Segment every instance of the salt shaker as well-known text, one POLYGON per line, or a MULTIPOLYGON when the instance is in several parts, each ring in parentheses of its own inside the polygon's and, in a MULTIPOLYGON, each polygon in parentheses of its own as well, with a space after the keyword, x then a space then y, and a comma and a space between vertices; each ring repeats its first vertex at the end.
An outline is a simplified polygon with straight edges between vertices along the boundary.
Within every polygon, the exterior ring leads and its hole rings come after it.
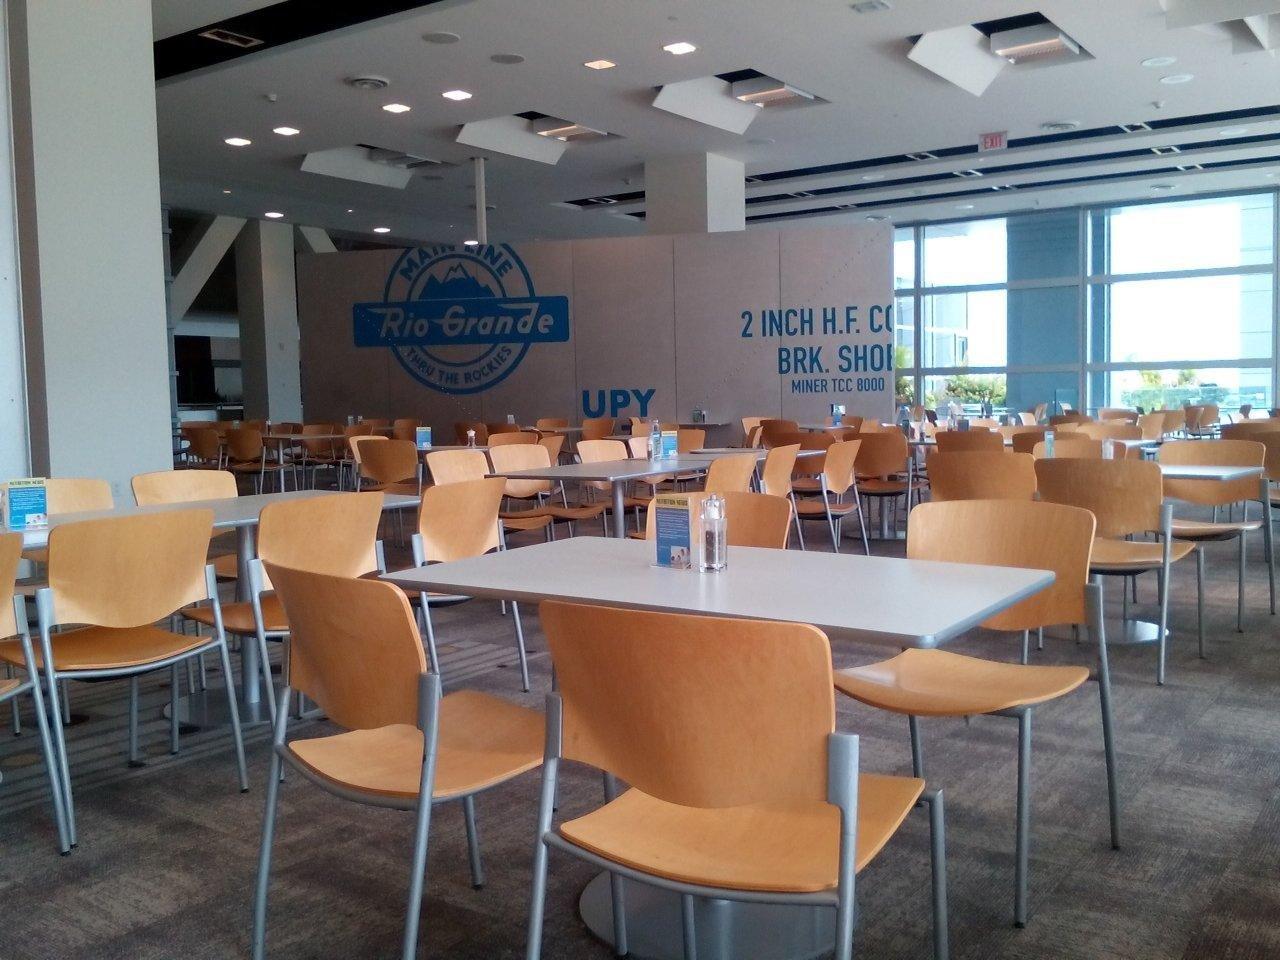
POLYGON ((703 499, 701 522, 703 546, 700 568, 704 571, 716 571, 725 569, 727 565, 727 520, 724 499, 715 493, 703 499))

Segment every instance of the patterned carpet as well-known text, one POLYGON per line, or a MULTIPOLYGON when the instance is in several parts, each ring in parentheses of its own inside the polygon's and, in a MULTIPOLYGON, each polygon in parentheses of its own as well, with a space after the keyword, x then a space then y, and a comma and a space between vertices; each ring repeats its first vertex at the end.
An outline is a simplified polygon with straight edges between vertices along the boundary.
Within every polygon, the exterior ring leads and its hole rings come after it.
MULTIPOLYGON (((1123 850, 1109 849, 1097 695, 1093 684, 1036 712, 1033 777, 1032 917, 1026 930, 1011 928, 1016 726, 1005 718, 923 722, 930 778, 947 790, 952 956, 960 960, 1088 960, 1164 958, 1258 960, 1280 956, 1280 660, 1277 621, 1268 615, 1260 538, 1251 548, 1244 634, 1236 634, 1234 547, 1212 547, 1209 560, 1209 660, 1195 656, 1194 565, 1175 573, 1169 683, 1155 686, 1153 647, 1113 650, 1124 832, 1123 850)), ((144 687, 142 738, 148 762, 144 769, 127 768, 123 683, 73 686, 72 760, 81 844, 69 858, 58 857, 29 715, 21 737, 0 737, 0 958, 7 960, 209 960, 248 957, 250 910, 268 753, 262 726, 248 734, 252 792, 238 793, 229 739, 219 731, 189 733, 179 757, 169 757, 160 683, 144 687)), ((268 955, 279 960, 357 960, 398 957, 412 824, 407 815, 343 803, 292 777, 283 787, 271 902, 268 955)), ((461 812, 456 805, 439 808, 433 821, 420 957, 490 960, 522 957, 538 778, 535 773, 480 797, 477 810, 489 884, 479 892, 470 885, 461 812)), ((858 957, 892 959, 930 956, 927 823, 917 814, 859 879, 858 957)), ((439 612, 446 687, 472 686, 537 706, 548 686, 549 666, 532 610, 525 616, 536 692, 520 694, 510 627, 495 603, 477 601, 439 612)), ((576 916, 576 898, 594 870, 553 855, 544 957, 609 958, 576 916)), ((840 727, 863 735, 863 769, 903 773, 909 770, 905 721, 840 701, 840 727)), ((572 817, 600 801, 599 775, 571 768, 563 778, 561 817, 572 817)), ((951 648, 1009 660, 1017 656, 1017 639, 976 632, 951 648)), ((1050 640, 1036 662, 1088 662, 1088 650, 1068 640, 1050 640)), ((839 645, 838 666, 876 660, 884 651, 839 645)), ((1150 578, 1140 586, 1139 609, 1150 614, 1156 592, 1150 578)))

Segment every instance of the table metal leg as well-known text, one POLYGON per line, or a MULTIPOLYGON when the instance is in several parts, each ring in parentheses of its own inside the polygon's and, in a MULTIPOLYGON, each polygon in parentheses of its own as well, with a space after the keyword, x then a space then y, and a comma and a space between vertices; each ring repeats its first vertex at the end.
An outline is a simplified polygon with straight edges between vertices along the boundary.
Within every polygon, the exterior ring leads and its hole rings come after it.
POLYGON ((617 480, 611 484, 614 536, 620 539, 625 539, 626 535, 625 522, 625 499, 624 495, 625 487, 625 481, 617 480))

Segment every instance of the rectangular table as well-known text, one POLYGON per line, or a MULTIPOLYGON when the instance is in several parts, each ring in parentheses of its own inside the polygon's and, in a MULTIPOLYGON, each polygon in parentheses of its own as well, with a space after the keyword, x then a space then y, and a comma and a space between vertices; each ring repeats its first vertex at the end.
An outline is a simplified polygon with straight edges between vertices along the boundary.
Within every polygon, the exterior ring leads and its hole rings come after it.
MULTIPOLYGON (((273 503, 327 496, 342 495, 333 491, 296 490, 292 491, 221 499, 141 506, 125 505, 108 510, 53 515, 44 529, 23 531, 24 549, 47 546, 50 531, 60 526, 88 520, 124 517, 198 509, 213 510, 214 531, 235 530, 237 537, 237 600, 248 600, 249 565, 256 555, 256 530, 262 508, 273 503)), ((242 674, 239 701, 243 723, 264 722, 268 719, 261 707, 262 695, 260 683, 261 666, 256 642, 241 643, 242 674)), ((419 502, 418 497, 386 494, 383 500, 384 510, 415 508, 419 502)), ((208 702, 207 717, 187 717, 200 725, 210 725, 215 714, 226 711, 221 700, 208 702)))
POLYGON ((664 568, 654 565, 654 545, 647 541, 594 537, 573 537, 468 559, 389 573, 383 577, 410 592, 429 591, 536 603, 548 599, 671 612, 810 623, 839 638, 903 648, 940 646, 1000 611, 1052 584, 1053 572, 845 554, 741 547, 730 547, 728 569, 715 574, 664 568))

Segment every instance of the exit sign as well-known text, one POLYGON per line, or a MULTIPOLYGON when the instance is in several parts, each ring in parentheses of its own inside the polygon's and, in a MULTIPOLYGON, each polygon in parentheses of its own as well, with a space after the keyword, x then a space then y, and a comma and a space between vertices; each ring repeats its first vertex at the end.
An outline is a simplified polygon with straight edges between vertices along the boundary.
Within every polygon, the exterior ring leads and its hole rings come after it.
POLYGON ((1007 131, 984 133, 980 135, 978 146, 980 152, 984 152, 1000 150, 1007 148, 1008 144, 1008 135, 1007 131))

